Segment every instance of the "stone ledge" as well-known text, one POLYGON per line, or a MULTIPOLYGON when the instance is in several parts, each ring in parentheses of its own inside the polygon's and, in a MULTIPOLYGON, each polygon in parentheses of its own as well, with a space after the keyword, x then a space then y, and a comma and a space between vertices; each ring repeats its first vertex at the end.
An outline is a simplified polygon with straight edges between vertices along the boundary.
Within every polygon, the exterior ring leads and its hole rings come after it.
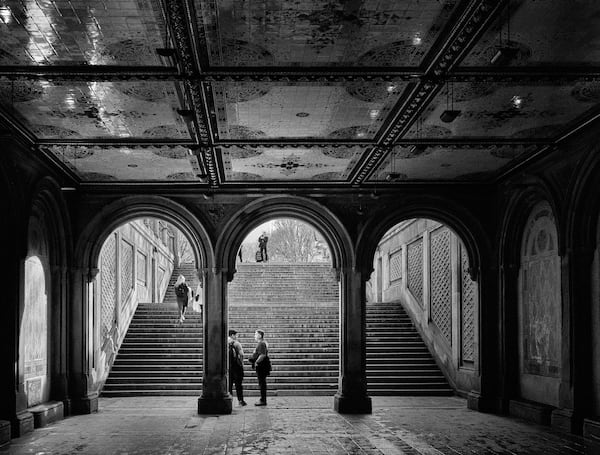
POLYGON ((34 428, 42 428, 58 420, 62 420, 64 417, 64 407, 62 402, 56 401, 51 401, 26 409, 33 415, 34 421, 34 428))
POLYGON ((11 438, 11 425, 9 421, 1 420, 0 421, 0 447, 9 442, 11 438))
POLYGON ((512 416, 517 417, 543 425, 551 425, 552 413, 555 409, 554 407, 547 405, 530 401, 516 400, 510 400, 509 405, 509 414, 512 416))
POLYGON ((22 411, 17 414, 11 424, 11 436, 14 438, 20 437, 34 430, 34 421, 33 416, 30 412, 22 411))

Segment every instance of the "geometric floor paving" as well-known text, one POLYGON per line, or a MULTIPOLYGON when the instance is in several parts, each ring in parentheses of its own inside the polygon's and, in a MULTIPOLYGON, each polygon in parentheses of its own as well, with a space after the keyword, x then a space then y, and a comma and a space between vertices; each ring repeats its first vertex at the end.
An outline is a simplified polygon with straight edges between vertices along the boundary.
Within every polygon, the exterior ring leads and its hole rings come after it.
POLYGON ((197 399, 193 397, 147 397, 143 398, 100 398, 98 414, 70 417, 17 439, 0 448, 0 454, 128 454, 169 454, 173 455, 194 454, 276 454, 329 454, 376 454, 381 455, 420 454, 589 454, 582 438, 554 432, 550 428, 531 424, 512 418, 475 412, 467 409, 465 400, 457 397, 424 398, 416 397, 372 397, 373 413, 369 415, 342 415, 332 411, 333 397, 269 397, 268 407, 255 407, 253 397, 246 408, 237 407, 235 400, 233 414, 224 416, 201 416, 197 414, 197 399))

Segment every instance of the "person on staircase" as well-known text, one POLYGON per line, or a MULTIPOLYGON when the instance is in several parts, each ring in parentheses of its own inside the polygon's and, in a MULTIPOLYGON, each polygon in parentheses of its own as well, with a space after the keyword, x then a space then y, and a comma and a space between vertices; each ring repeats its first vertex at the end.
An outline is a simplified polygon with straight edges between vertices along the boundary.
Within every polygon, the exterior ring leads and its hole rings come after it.
POLYGON ((183 275, 179 275, 179 276, 174 286, 180 316, 179 321, 180 325, 185 319, 185 314, 188 304, 190 300, 190 296, 192 292, 187 284, 183 275))
POLYGON ((237 337, 237 331, 232 329, 233 330, 229 330, 228 343, 229 351, 229 393, 233 396, 233 386, 235 383, 236 395, 238 400, 239 406, 245 406, 248 404, 244 401, 243 392, 243 386, 242 382, 244 377, 244 371, 243 366, 244 354, 242 346, 237 337))
POLYGON ((268 354, 268 344, 264 338, 264 331, 260 330, 255 330, 255 340, 257 344, 253 354, 249 360, 251 362, 252 368, 256 370, 260 391, 260 400, 254 404, 256 406, 267 406, 267 388, 266 377, 271 373, 271 363, 268 354))
POLYGON ((264 231, 258 239, 259 248, 260 256, 263 262, 267 262, 268 260, 267 245, 268 241, 268 237, 265 231, 264 231))

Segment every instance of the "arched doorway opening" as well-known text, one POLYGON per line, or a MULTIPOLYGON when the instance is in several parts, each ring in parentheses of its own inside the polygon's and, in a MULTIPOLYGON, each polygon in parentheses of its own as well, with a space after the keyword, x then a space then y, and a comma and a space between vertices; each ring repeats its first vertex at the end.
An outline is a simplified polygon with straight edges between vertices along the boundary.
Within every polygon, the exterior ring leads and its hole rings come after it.
MULTIPOLYGON (((263 330, 270 346, 269 353, 273 367, 268 383, 269 395, 318 395, 333 396, 337 391, 339 371, 339 343, 340 297, 339 284, 332 261, 332 254, 326 239, 316 226, 297 218, 288 217, 271 219, 258 225, 248 226, 238 251, 235 275, 227 287, 228 329, 237 331, 237 338, 242 344, 247 358, 252 354, 255 344, 254 338, 255 329, 263 330)), ((258 385, 248 362, 246 362, 244 388, 247 396, 258 395, 258 385)))
POLYGON ((104 396, 195 395, 201 394, 202 372, 202 319, 203 285, 197 274, 198 266, 190 240, 179 228, 165 220, 155 217, 134 218, 116 228, 105 238, 100 251, 98 271, 93 281, 94 321, 98 322, 93 326, 94 362, 94 374, 104 396), (185 321, 181 321, 174 283, 183 275, 188 291, 186 301, 185 321))
POLYGON ((366 315, 367 376, 369 393, 373 395, 447 395, 459 391, 466 393, 479 387, 479 284, 471 278, 468 252, 461 238, 448 226, 436 220, 424 218, 413 218, 395 224, 380 239, 373 258, 373 272, 366 288, 366 315))

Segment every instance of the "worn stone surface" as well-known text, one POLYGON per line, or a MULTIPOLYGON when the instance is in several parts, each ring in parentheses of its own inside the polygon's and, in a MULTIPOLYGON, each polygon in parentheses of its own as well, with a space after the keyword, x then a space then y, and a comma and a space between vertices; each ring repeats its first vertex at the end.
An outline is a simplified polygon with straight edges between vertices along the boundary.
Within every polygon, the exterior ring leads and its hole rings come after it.
POLYGON ((50 453, 123 454, 359 454, 527 454, 595 453, 586 449, 583 438, 553 431, 550 427, 537 426, 512 418, 480 413, 467 409, 465 400, 454 397, 373 397, 373 415, 340 415, 332 410, 332 400, 321 397, 272 397, 267 407, 234 407, 232 415, 222 416, 202 416, 197 414, 195 397, 148 397, 144 398, 101 398, 99 414, 71 417, 12 441, 0 449, 0 454, 50 453))

